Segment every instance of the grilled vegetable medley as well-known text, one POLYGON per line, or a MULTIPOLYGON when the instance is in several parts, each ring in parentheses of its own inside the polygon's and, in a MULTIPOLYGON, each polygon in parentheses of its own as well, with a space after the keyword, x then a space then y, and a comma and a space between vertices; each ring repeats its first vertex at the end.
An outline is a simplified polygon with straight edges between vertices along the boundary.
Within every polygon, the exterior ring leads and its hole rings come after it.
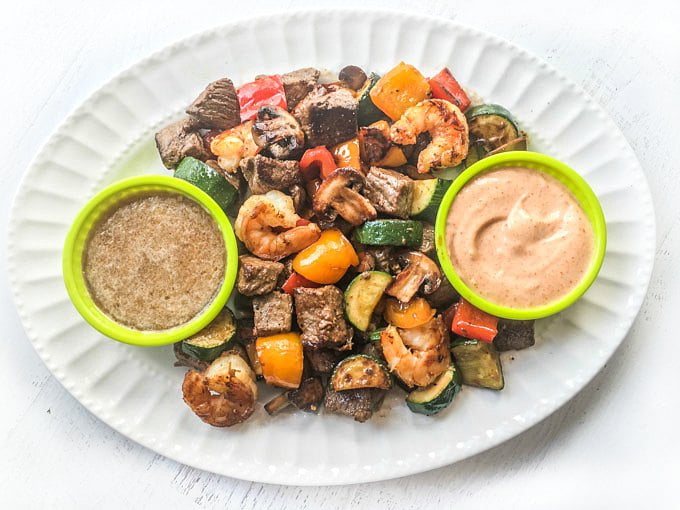
POLYGON ((199 418, 213 426, 230 426, 245 421, 256 409, 259 382, 281 388, 281 394, 263 406, 270 415, 292 408, 314 412, 321 408, 365 422, 377 411, 388 391, 405 391, 405 403, 412 412, 433 416, 448 407, 464 385, 499 390, 505 385, 498 351, 525 348, 534 344, 533 321, 511 321, 494 318, 460 299, 443 274, 435 254, 433 224, 439 204, 451 181, 467 166, 489 154, 526 148, 527 139, 510 112, 496 104, 474 104, 447 68, 428 79, 417 69, 403 62, 382 75, 348 65, 333 79, 321 79, 321 71, 309 67, 281 75, 260 76, 238 88, 226 77, 209 84, 186 110, 187 116, 155 134, 162 163, 176 175, 207 192, 231 218, 241 248, 237 285, 229 305, 205 330, 175 345, 176 365, 189 367, 182 388, 184 400, 199 418))

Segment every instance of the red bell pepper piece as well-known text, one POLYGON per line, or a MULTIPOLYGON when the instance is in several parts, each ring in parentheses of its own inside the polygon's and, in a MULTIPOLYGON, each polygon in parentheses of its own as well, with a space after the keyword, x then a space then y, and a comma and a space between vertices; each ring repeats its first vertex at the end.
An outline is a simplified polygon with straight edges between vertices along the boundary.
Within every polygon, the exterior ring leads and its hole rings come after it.
POLYGON ((478 309, 468 302, 461 298, 455 311, 452 323, 451 330, 456 334, 461 336, 486 342, 492 342, 497 333, 497 326, 498 318, 478 309))
POLYGON ((337 168, 335 160, 330 151, 324 145, 306 150, 300 161, 299 166, 305 181, 310 181, 316 178, 320 175, 322 179, 327 178, 330 173, 337 168))
POLYGON ((294 293, 294 289, 300 287, 313 288, 317 288, 322 285, 311 281, 299 274, 294 271, 289 278, 285 281, 281 288, 286 293, 293 295, 294 293))
POLYGON ((434 98, 446 100, 459 107, 461 111, 465 111, 470 105, 470 99, 451 73, 448 68, 444 68, 436 75, 429 80, 429 84, 434 98))
POLYGON ((287 109, 287 105, 285 93, 280 75, 271 75, 262 77, 254 81, 242 85, 237 91, 237 96, 239 101, 241 122, 245 122, 254 118, 257 114, 260 107, 266 105, 272 105, 287 109))

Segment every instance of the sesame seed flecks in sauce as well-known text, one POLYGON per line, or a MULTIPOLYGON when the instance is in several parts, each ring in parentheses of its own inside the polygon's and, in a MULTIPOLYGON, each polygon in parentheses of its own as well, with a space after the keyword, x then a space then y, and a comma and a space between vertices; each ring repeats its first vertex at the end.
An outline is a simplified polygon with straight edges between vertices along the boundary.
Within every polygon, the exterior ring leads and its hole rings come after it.
POLYGON ((446 228, 447 246, 452 263, 461 279, 482 297, 496 304, 515 308, 547 305, 568 294, 583 278, 592 260, 594 245, 594 236, 591 224, 577 201, 563 184, 545 173, 525 168, 502 168, 484 173, 471 180, 459 191, 448 214, 446 228))
POLYGON ((91 295, 97 305, 102 311, 120 324, 136 329, 150 331, 167 329, 184 324, 196 316, 211 302, 223 282, 225 271, 225 248, 223 238, 215 221, 199 204, 181 194, 161 192, 137 196, 117 206, 94 227, 87 242, 83 260, 83 273, 91 295))

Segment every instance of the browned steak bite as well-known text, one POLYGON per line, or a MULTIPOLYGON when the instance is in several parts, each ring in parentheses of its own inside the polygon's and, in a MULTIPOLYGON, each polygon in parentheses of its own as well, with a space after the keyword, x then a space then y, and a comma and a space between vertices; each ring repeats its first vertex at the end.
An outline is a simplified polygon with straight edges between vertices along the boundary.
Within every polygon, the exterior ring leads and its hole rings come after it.
POLYGON ((295 184, 301 183, 301 175, 299 169, 299 162, 292 160, 283 161, 258 155, 242 159, 240 165, 241 172, 247 181, 251 190, 255 194, 262 194, 272 190, 286 190, 295 184))
POLYGON ((317 374, 330 374, 343 355, 341 352, 331 349, 314 348, 310 347, 304 347, 304 359, 309 362, 309 364, 313 372, 317 374))
POLYGON ((498 324, 498 332, 493 342, 498 351, 519 350, 533 346, 535 342, 534 329, 534 320, 519 320, 499 319, 498 324))
POLYGON ((302 343, 308 347, 317 347, 332 348, 340 350, 350 350, 353 331, 346 322, 343 315, 343 294, 337 287, 329 285, 316 288, 295 288, 295 300, 297 321, 302 331, 302 343))
POLYGON ((155 136, 155 142, 164 166, 169 169, 175 168, 184 157, 191 156, 204 161, 211 157, 210 153, 206 148, 202 138, 198 132, 198 127, 195 120, 189 118, 185 118, 162 129, 155 136))
POLYGON ((378 410, 382 404, 386 391, 375 388, 365 388, 335 392, 329 386, 326 391, 324 402, 325 408, 332 413, 348 416, 359 422, 364 422, 371 418, 374 412, 378 410))
POLYGON ((315 87, 320 75, 320 70, 309 67, 296 70, 282 75, 282 81, 285 93, 288 108, 291 110, 315 87))
POLYGON ((376 167, 371 167, 365 179, 364 195, 368 198, 375 207, 377 211, 400 218, 408 219, 413 200, 414 182, 411 178, 395 171, 376 167))
POLYGON ((240 124, 240 107, 235 88, 231 80, 227 78, 223 78, 209 84, 206 88, 190 106, 186 109, 186 113, 197 119, 201 128, 206 128, 224 130, 228 129, 240 124))
POLYGON ((292 297, 288 294, 276 291, 263 296, 258 296, 253 299, 254 323, 255 335, 259 337, 272 335, 291 331, 293 306, 292 297))
POLYGON ((344 88, 326 93, 322 92, 323 87, 318 87, 301 102, 297 106, 293 113, 300 123, 307 139, 307 147, 326 146, 332 146, 355 137, 357 133, 357 101, 350 91, 344 88))
POLYGON ((237 291, 246 296, 254 296, 267 294, 273 291, 276 286, 279 274, 283 271, 284 266, 281 262, 266 261, 253 256, 245 255, 239 257, 239 266, 237 282, 237 291))

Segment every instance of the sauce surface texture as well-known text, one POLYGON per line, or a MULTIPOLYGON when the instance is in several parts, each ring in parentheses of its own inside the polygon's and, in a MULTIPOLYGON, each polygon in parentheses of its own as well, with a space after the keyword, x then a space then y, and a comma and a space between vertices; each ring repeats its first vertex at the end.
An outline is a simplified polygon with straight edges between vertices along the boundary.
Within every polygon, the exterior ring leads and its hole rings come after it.
POLYGON ((225 272, 225 246, 220 230, 213 218, 197 203, 179 194, 160 192, 136 197, 118 206, 94 227, 87 242, 83 260, 83 273, 92 297, 99 308, 118 323, 135 329, 148 331, 169 329, 186 323, 200 313, 212 300, 221 286, 225 272))
POLYGON ((564 296, 582 280, 592 259, 594 246, 594 236, 591 224, 576 200, 565 186, 551 176, 526 168, 502 168, 479 175, 466 184, 458 193, 449 211, 446 227, 446 241, 451 261, 461 279, 482 297, 496 304, 516 308, 536 307, 549 304, 564 296))

